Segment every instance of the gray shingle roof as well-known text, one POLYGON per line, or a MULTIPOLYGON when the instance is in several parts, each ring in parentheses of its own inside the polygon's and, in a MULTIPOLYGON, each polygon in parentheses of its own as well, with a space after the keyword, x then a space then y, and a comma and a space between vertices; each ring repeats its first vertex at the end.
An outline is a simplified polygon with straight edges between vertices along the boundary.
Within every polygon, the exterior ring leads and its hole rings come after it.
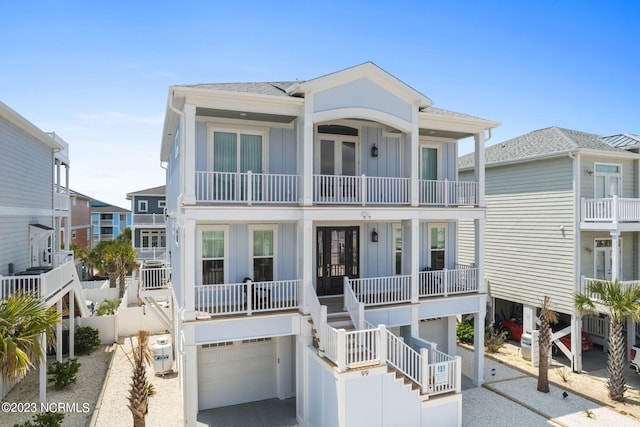
MULTIPOLYGON (((599 135, 557 127, 555 126, 534 131, 488 147, 485 150, 486 165, 511 161, 569 151, 584 149, 615 153, 626 153, 627 151, 613 147, 601 140, 599 135)), ((474 153, 459 157, 458 168, 474 167, 474 153)))
POLYGON ((183 87, 218 90, 220 91, 239 92, 278 96, 288 96, 285 91, 293 85, 300 82, 293 81, 291 82, 253 82, 221 83, 196 84, 186 85, 180 85, 183 87))
POLYGON ((130 198, 130 196, 144 195, 149 196, 165 196, 166 191, 166 187, 167 186, 164 185, 160 186, 137 191, 133 192, 127 194, 127 198, 130 198))

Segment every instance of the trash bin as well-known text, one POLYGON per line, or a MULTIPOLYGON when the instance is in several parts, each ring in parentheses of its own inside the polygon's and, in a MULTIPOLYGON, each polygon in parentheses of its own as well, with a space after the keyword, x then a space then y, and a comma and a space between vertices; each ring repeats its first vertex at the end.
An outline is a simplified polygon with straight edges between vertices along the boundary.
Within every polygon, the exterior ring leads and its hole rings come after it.
POLYGON ((532 337, 530 333, 523 333, 521 337, 521 343, 520 341, 521 349, 521 354, 522 358, 527 360, 531 360, 532 346, 532 337))

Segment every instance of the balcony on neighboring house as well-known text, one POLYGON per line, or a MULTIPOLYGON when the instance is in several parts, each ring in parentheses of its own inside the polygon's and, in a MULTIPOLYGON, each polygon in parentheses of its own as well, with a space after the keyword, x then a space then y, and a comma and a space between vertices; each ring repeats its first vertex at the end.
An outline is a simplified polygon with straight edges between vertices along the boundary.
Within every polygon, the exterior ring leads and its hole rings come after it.
POLYGON ((589 199, 581 198, 581 227, 583 230, 588 229, 616 229, 636 231, 640 229, 640 198, 625 198, 614 196, 609 198, 589 199))
MULTIPOLYGON (((589 278, 581 275, 580 293, 586 295, 594 301, 598 302, 601 301, 601 296, 596 293, 587 292, 589 287, 591 283, 602 281, 606 281, 603 279, 589 278)), ((640 286, 640 280, 619 280, 619 281, 623 287, 635 287, 640 286)))
POLYGON ((165 247, 159 247, 156 246, 152 247, 135 247, 137 254, 137 259, 142 260, 164 260, 166 256, 167 250, 165 247))
POLYGON ((143 226, 166 226, 166 216, 163 214, 158 214, 152 213, 154 214, 133 214, 133 223, 136 227, 143 226))
POLYGON ((54 189, 53 196, 53 202, 54 210, 61 211, 68 211, 70 208, 70 199, 69 194, 64 188, 57 192, 57 189, 54 189))

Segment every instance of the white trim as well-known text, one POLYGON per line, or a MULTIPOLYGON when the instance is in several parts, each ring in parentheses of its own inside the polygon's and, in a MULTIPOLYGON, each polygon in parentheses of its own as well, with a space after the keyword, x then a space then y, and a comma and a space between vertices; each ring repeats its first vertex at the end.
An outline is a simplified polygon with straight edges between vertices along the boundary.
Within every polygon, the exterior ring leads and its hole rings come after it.
POLYGON ((269 129, 264 127, 240 126, 222 126, 216 123, 207 122, 207 151, 206 155, 207 171, 214 171, 214 133, 219 132, 232 133, 236 134, 236 149, 238 154, 237 157, 236 172, 239 172, 240 160, 240 145, 239 136, 240 134, 260 136, 262 139, 262 173, 268 173, 268 161, 269 140, 268 142, 269 129))
POLYGON ((443 175, 442 149, 442 145, 436 144, 431 143, 422 139, 419 140, 418 165, 418 180, 422 180, 421 175, 423 158, 422 160, 421 152, 422 148, 431 148, 436 150, 437 158, 437 180, 441 180, 443 175))
POLYGON ((138 212, 142 212, 144 213, 148 212, 148 207, 149 205, 148 200, 138 200, 138 212), (144 205, 144 209, 143 207, 144 205))
POLYGON ((427 229, 427 256, 426 263, 430 268, 434 268, 431 264, 431 254, 432 250, 431 245, 431 230, 434 228, 444 228, 444 235, 445 239, 444 246, 444 267, 447 268, 448 252, 449 248, 448 229, 448 223, 429 223, 427 229))
POLYGON ((383 124, 391 126, 406 133, 411 133, 412 129, 412 125, 410 122, 390 114, 369 108, 355 107, 351 107, 349 108, 337 108, 313 113, 311 118, 314 123, 321 123, 346 118, 350 118, 371 120, 383 124))
POLYGON ((391 270, 393 273, 393 275, 402 275, 402 260, 405 256, 404 249, 404 243, 402 240, 402 223, 393 223, 391 229, 392 227, 391 250, 391 270), (400 232, 401 246, 400 252, 401 256, 401 271, 399 272, 396 271, 396 259, 395 259, 397 251, 396 250, 396 233, 399 229, 400 232))
POLYGON ((249 243, 248 254, 248 271, 251 277, 255 280, 253 276, 253 261, 255 257, 253 253, 253 235, 254 231, 273 231, 273 256, 272 254, 273 262, 273 282, 278 280, 278 224, 248 224, 248 230, 249 243))
MULTIPOLYGON (((614 251, 613 244, 613 239, 610 237, 606 237, 602 238, 594 237, 593 242, 593 277, 597 279, 597 256, 598 252, 605 252, 605 264, 609 261, 610 276, 612 273, 613 268, 612 261, 612 256, 611 251, 614 251), (599 248, 595 245, 597 240, 607 241, 607 240, 611 242, 611 246, 599 248), (609 259, 606 258, 606 253, 609 253, 609 259)), ((622 280, 623 274, 623 238, 619 236, 619 253, 618 280, 622 280)), ((612 277, 606 278, 606 264, 605 267, 605 279, 609 280, 612 277)))
POLYGON ((196 268, 196 283, 201 285, 203 280, 202 275, 202 263, 203 259, 202 244, 202 234, 206 231, 222 231, 224 238, 224 259, 223 263, 224 273, 224 283, 229 283, 229 225, 200 225, 196 227, 197 241, 197 250, 196 259, 197 263, 196 268))
MULTIPOLYGON (((605 192, 608 192, 606 187, 610 184, 607 182, 609 177, 617 175, 618 179, 618 192, 617 196, 622 197, 623 195, 623 164, 613 163, 597 162, 597 161, 593 163, 593 186, 594 198, 599 198, 596 194, 596 190, 597 178, 599 175, 605 177, 605 192), (598 165, 607 166, 611 166, 619 168, 617 174, 610 172, 602 172, 598 173, 597 168, 598 165)), ((603 197, 608 198, 614 195, 605 194, 603 197)))
MULTIPOLYGON (((314 154, 314 174, 320 174, 320 164, 321 160, 320 153, 320 144, 321 140, 330 140, 334 142, 334 175, 342 175, 342 142, 353 142, 355 145, 355 176, 359 176, 361 173, 361 144, 360 137, 356 136, 335 134, 326 134, 317 132, 317 126, 315 126, 314 133, 315 133, 314 154)), ((360 129, 358 129, 358 135, 360 135, 360 129)))
POLYGON ((166 206, 166 200, 162 199, 164 200, 158 200, 158 208, 165 208, 166 206))

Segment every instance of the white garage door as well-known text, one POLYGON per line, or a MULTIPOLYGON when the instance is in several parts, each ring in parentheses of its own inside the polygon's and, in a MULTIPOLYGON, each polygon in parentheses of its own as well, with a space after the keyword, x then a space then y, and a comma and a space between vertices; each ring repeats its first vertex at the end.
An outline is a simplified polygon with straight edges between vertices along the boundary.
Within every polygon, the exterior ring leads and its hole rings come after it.
POLYGON ((238 341, 228 343, 206 345, 199 348, 198 359, 198 370, 199 410, 207 409, 243 403, 273 398, 277 397, 276 370, 277 366, 276 345, 275 340, 268 338, 260 340, 238 341))

